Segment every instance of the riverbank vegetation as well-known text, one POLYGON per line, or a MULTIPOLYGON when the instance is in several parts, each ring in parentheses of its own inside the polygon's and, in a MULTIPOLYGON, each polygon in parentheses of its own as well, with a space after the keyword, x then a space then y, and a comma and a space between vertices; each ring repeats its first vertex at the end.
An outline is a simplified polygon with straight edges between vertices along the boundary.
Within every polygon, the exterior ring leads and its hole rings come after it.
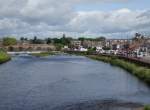
POLYGON ((17 42, 16 38, 10 37, 5 37, 7 38, 3 38, 3 45, 5 46, 16 45, 17 43, 17 42))
POLYGON ((146 105, 144 108, 144 110, 150 110, 150 105, 146 105))
POLYGON ((140 79, 144 81, 145 82, 150 86, 150 68, 138 65, 134 63, 126 61, 122 59, 118 59, 117 57, 100 56, 92 55, 87 55, 87 57, 98 60, 108 63, 110 63, 112 65, 118 66, 122 68, 136 76, 140 79))
POLYGON ((57 53, 53 52, 43 52, 39 53, 34 53, 30 54, 33 56, 40 57, 47 57, 45 56, 55 55, 57 53))
POLYGON ((12 58, 5 52, 0 50, 0 64, 6 62, 10 60, 12 58))

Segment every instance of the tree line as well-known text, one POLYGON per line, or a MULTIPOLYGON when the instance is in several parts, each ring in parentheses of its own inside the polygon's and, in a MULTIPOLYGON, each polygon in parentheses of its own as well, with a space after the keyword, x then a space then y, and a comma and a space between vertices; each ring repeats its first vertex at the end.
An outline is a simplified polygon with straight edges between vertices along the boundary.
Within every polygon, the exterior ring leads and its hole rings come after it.
MULTIPOLYGON (((43 39, 36 37, 38 36, 33 36, 35 37, 28 39, 30 38, 24 37, 20 37, 19 41, 23 43, 24 42, 28 42, 32 44, 48 44, 63 45, 70 45, 72 40, 78 40, 82 42, 86 40, 93 41, 103 41, 107 39, 104 37, 92 38, 80 37, 76 39, 71 37, 66 37, 66 36, 64 33, 63 36, 60 38, 49 38, 51 37, 43 39)), ((2 44, 5 46, 16 45, 17 43, 17 39, 14 37, 4 37, 2 40, 2 44)))

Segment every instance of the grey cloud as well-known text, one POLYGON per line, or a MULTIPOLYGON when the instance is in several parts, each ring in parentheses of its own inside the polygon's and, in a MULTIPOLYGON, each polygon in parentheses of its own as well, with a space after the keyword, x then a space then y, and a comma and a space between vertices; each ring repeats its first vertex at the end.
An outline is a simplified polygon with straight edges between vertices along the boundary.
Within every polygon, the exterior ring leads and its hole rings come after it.
POLYGON ((101 11, 81 12, 77 12, 73 10, 73 6, 83 3, 90 3, 113 2, 128 2, 128 0, 58 0, 60 1, 52 0, 7 0, 3 1, 1 0, 0 3, 0 36, 13 34, 14 35, 32 35, 37 34, 43 36, 55 34, 53 35, 59 35, 64 32, 70 34, 76 35, 87 34, 94 34, 92 35, 99 34, 107 34, 124 33, 136 31, 140 31, 147 32, 147 31, 150 27, 150 22, 149 18, 150 14, 150 11, 134 11, 127 9, 122 9, 113 11, 105 12, 101 11))

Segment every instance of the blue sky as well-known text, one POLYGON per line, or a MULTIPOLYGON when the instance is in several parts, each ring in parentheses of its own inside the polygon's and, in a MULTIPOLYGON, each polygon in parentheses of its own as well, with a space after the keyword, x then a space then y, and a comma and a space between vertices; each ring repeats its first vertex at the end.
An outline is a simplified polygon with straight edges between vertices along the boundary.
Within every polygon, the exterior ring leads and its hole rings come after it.
POLYGON ((108 11, 117 10, 123 8, 127 8, 131 10, 149 10, 150 8, 150 0, 129 0, 131 1, 124 2, 120 2, 116 3, 118 2, 114 2, 108 3, 109 2, 105 3, 95 3, 97 4, 93 3, 90 3, 78 4, 75 8, 76 11, 108 11))

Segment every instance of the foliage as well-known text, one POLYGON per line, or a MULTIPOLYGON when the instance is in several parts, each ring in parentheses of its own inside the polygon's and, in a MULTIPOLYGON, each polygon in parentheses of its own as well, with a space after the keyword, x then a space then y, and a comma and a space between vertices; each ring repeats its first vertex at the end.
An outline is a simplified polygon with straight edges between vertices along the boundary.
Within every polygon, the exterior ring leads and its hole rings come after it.
POLYGON ((61 51, 63 47, 63 44, 59 43, 57 44, 55 44, 56 49, 57 51, 61 51))
POLYGON ((59 39, 57 38, 53 38, 52 40, 54 44, 56 44, 69 45, 71 42, 72 38, 67 37, 63 37, 59 39))
POLYGON ((51 38, 47 38, 46 41, 47 45, 48 44, 52 43, 52 39, 51 38))
POLYGON ((81 37, 79 37, 78 40, 83 41, 87 38, 81 37))
POLYGON ((106 38, 102 36, 103 37, 99 37, 94 40, 98 41, 105 41, 106 39, 106 38))
POLYGON ((65 45, 69 45, 71 43, 71 39, 73 38, 69 38, 63 37, 60 39, 62 44, 65 45))
POLYGON ((21 37, 20 40, 21 41, 27 41, 29 39, 25 37, 21 37))
POLYGON ((103 50, 110 50, 112 48, 108 47, 103 47, 103 50))
POLYGON ((31 38, 31 43, 36 44, 43 44, 45 42, 41 39, 39 39, 35 36, 32 40, 31 38))
POLYGON ((150 110, 150 105, 146 105, 144 108, 144 110, 150 110))
POLYGON ((4 46, 8 46, 17 44, 17 40, 15 38, 11 37, 6 37, 4 38, 3 39, 3 44, 4 46))
POLYGON ((82 43, 84 40, 97 41, 105 41, 107 39, 104 37, 90 38, 80 37, 77 39, 80 40, 82 43))
POLYGON ((92 48, 93 47, 89 47, 87 53, 88 55, 93 53, 96 52, 96 47, 92 48))
POLYGON ((6 62, 6 61, 10 60, 10 56, 5 52, 0 50, 0 63, 6 62))

